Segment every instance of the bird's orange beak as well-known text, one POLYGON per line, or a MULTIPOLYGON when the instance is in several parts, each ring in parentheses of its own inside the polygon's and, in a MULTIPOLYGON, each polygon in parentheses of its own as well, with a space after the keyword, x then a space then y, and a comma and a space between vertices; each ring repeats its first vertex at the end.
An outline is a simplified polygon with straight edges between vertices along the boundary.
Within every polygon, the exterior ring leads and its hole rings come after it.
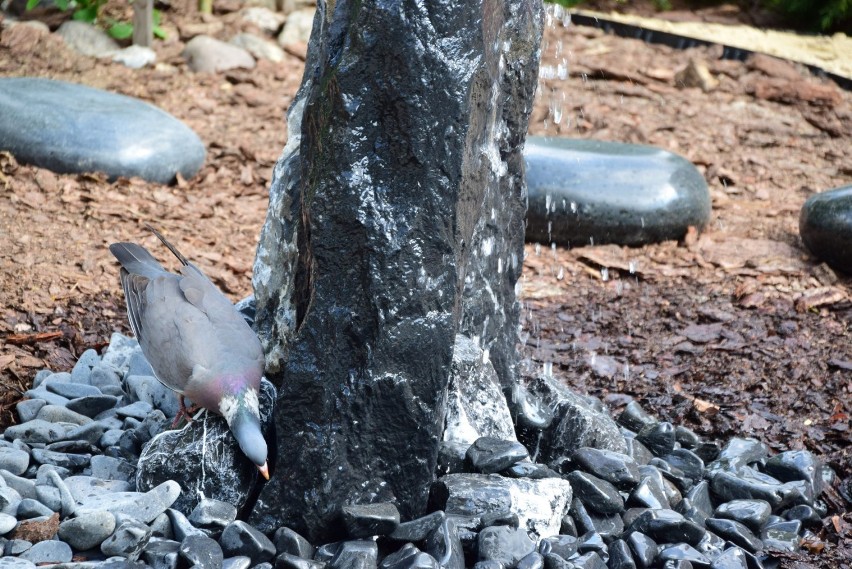
POLYGON ((264 479, 269 480, 270 476, 269 475, 268 462, 264 462, 264 464, 263 465, 258 467, 259 470, 264 479))

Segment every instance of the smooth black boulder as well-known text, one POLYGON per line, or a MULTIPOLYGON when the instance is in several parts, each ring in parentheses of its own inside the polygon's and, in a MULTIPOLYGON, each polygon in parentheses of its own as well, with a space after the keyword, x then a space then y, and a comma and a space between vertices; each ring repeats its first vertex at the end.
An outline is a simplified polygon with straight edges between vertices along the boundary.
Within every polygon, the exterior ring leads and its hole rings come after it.
POLYGON ((690 227, 704 228, 710 218, 711 205, 708 187, 703 177, 687 159, 670 152, 649 146, 592 140, 536 137, 528 137, 524 152, 529 200, 527 215, 526 239, 530 241, 575 246, 610 243, 636 245, 682 238, 690 227))
POLYGON ((206 153, 204 145, 192 130, 173 116, 141 100, 75 84, 45 78, 0 78, 0 150, 10 151, 19 161, 62 173, 103 172, 111 178, 137 176, 152 182, 172 183, 178 173, 185 178, 191 178, 203 164, 206 153))
POLYGON ((847 273, 852 273, 852 184, 813 195, 807 199, 801 209, 799 221, 799 229, 804 245, 815 256, 825 261, 834 268, 847 273))
POLYGON ((275 418, 279 452, 272 478, 262 490, 248 522, 266 533, 284 524, 313 541, 342 537, 342 529, 335 521, 342 504, 392 501, 406 520, 423 514, 434 475, 446 409, 446 394, 456 333, 475 337, 489 354, 504 386, 515 382, 519 309, 514 289, 522 267, 524 191, 522 149, 536 83, 543 11, 540 0, 466 1, 443 4, 435 11, 415 2, 365 3, 340 0, 318 3, 302 83, 288 114, 288 143, 274 171, 267 219, 259 241, 253 277, 257 309, 255 325, 266 351, 266 375, 281 386, 275 418))

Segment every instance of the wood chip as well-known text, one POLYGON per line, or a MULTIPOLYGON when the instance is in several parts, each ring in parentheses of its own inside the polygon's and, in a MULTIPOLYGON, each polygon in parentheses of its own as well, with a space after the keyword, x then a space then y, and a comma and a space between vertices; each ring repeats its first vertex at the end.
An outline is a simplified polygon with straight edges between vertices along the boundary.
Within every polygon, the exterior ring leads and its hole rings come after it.
POLYGON ((847 300, 848 296, 846 292, 836 287, 823 287, 807 291, 795 301, 796 312, 803 313, 818 307, 832 305, 847 300))
POLYGON ((53 331, 31 334, 14 334, 6 337, 5 341, 11 344, 17 345, 32 344, 51 341, 61 338, 64 335, 59 331, 53 331))

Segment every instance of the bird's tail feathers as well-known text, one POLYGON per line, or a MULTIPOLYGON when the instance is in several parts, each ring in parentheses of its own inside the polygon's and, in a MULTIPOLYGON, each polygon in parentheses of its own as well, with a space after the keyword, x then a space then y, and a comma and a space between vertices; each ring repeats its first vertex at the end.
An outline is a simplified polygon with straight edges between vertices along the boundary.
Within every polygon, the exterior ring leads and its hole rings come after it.
POLYGON ((189 261, 178 251, 176 247, 167 240, 159 231, 149 224, 146 224, 146 228, 152 232, 175 256, 184 266, 190 265, 189 261))
POLYGON ((139 274, 150 277, 159 272, 164 270, 158 261, 143 247, 137 244, 128 242, 112 243, 109 247, 111 252, 125 269, 132 274, 139 274))

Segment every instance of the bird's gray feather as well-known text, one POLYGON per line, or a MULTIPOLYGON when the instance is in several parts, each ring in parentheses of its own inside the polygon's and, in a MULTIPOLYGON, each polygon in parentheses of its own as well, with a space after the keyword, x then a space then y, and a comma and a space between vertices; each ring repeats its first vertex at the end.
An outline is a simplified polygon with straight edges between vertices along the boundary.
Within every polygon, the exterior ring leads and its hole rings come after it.
POLYGON ((109 248, 123 266, 121 278, 126 298, 131 326, 160 381, 173 390, 186 394, 195 402, 214 410, 222 389, 214 383, 216 379, 225 376, 240 376, 251 380, 249 387, 258 388, 263 365, 262 350, 255 334, 229 301, 201 271, 184 259, 173 246, 169 247, 184 264, 180 274, 169 273, 141 246, 129 243, 117 243, 109 248))

